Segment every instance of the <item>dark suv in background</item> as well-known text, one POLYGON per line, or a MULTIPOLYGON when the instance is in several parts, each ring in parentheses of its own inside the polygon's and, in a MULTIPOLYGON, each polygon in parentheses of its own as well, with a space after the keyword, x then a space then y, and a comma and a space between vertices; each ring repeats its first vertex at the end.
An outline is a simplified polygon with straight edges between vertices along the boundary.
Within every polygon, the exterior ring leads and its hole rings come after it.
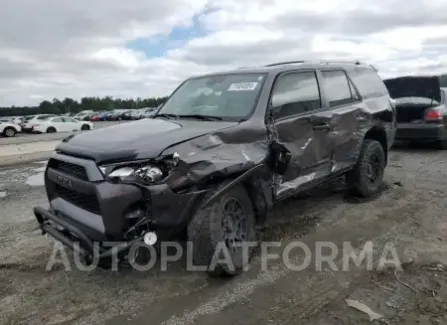
POLYGON ((397 78, 389 79, 384 81, 389 91, 391 97, 394 99, 397 112, 397 127, 396 140, 401 140, 413 142, 433 142, 437 143, 440 149, 447 149, 447 112, 445 104, 445 89, 440 87, 440 81, 438 76, 405 76, 397 78))
POLYGON ((100 260, 110 259, 113 249, 104 242, 119 242, 117 249, 120 260, 133 259, 128 247, 141 242, 151 245, 185 231, 193 245, 193 256, 195 265, 209 266, 218 243, 225 243, 235 268, 219 262, 208 271, 213 274, 236 274, 244 268, 240 243, 256 240, 255 226, 262 224, 274 203, 316 186, 325 181, 345 175, 352 194, 367 197, 377 193, 382 182, 389 149, 393 143, 395 132, 395 112, 387 89, 373 67, 357 62, 315 62, 297 61, 278 63, 191 78, 182 83, 152 118, 108 127, 70 136, 60 143, 48 163, 44 178, 50 207, 35 207, 34 212, 41 229, 70 247, 79 241, 84 255, 92 258, 94 242, 100 242, 100 260))

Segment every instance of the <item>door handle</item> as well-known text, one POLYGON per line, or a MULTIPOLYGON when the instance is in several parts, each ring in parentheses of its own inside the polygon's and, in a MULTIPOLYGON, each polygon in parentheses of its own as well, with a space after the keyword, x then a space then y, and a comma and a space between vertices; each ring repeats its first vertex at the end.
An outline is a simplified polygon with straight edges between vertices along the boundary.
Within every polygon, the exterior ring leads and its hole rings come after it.
POLYGON ((330 124, 328 123, 323 123, 319 124, 313 125, 313 129, 316 130, 330 130, 331 128, 330 124))

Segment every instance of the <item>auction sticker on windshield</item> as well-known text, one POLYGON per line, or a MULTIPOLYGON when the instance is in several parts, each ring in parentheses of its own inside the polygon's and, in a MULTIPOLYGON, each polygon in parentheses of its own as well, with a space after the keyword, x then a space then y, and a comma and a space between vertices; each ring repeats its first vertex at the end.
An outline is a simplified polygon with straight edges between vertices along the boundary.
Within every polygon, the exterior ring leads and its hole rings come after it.
POLYGON ((258 84, 258 82, 244 82, 240 83, 232 83, 228 89, 228 91, 254 91, 256 88, 258 84))

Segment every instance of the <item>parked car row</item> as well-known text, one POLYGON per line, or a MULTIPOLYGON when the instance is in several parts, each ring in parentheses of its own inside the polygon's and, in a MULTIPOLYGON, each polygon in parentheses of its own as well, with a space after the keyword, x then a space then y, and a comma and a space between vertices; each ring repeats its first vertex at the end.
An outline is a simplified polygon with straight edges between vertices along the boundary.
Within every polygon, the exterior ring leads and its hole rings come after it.
POLYGON ((94 128, 94 124, 89 121, 81 121, 72 117, 66 116, 60 116, 52 114, 39 114, 25 117, 18 117, 10 119, 5 118, 0 120, 0 134, 7 137, 13 137, 18 133, 22 132, 29 133, 45 133, 66 132, 84 130, 89 130, 94 128))
POLYGON ((86 121, 108 121, 131 120, 138 120, 144 118, 150 117, 156 112, 157 108, 153 107, 146 107, 139 109, 117 109, 110 111, 84 111, 74 116, 75 119, 86 121))
POLYGON ((80 130, 88 130, 94 128, 93 121, 109 121, 132 120, 137 120, 150 117, 159 109, 155 107, 146 107, 139 109, 117 109, 110 111, 101 111, 85 110, 74 115, 70 113, 60 115, 52 114, 42 114, 23 116, 0 118, 0 136, 12 137, 21 132, 28 133, 47 133, 80 130))

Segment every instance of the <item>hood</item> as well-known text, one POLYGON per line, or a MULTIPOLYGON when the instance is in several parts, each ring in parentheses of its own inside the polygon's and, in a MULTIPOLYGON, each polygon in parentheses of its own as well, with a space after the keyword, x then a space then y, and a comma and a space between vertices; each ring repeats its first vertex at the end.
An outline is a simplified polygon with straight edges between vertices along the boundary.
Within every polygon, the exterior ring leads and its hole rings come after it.
POLYGON ((167 120, 159 118, 160 119, 145 119, 132 122, 128 122, 89 131, 67 137, 57 146, 56 150, 66 154, 95 160, 97 163, 106 162, 115 162, 136 159, 145 159, 154 158, 158 156, 167 148, 173 145, 181 143, 200 136, 239 124, 236 122, 212 121, 180 120, 167 120))
POLYGON ((402 77, 384 80, 384 82, 392 98, 415 97, 420 97, 427 98, 435 100, 440 103, 441 101, 441 97, 440 82, 437 76, 409 76, 405 77, 402 77))

